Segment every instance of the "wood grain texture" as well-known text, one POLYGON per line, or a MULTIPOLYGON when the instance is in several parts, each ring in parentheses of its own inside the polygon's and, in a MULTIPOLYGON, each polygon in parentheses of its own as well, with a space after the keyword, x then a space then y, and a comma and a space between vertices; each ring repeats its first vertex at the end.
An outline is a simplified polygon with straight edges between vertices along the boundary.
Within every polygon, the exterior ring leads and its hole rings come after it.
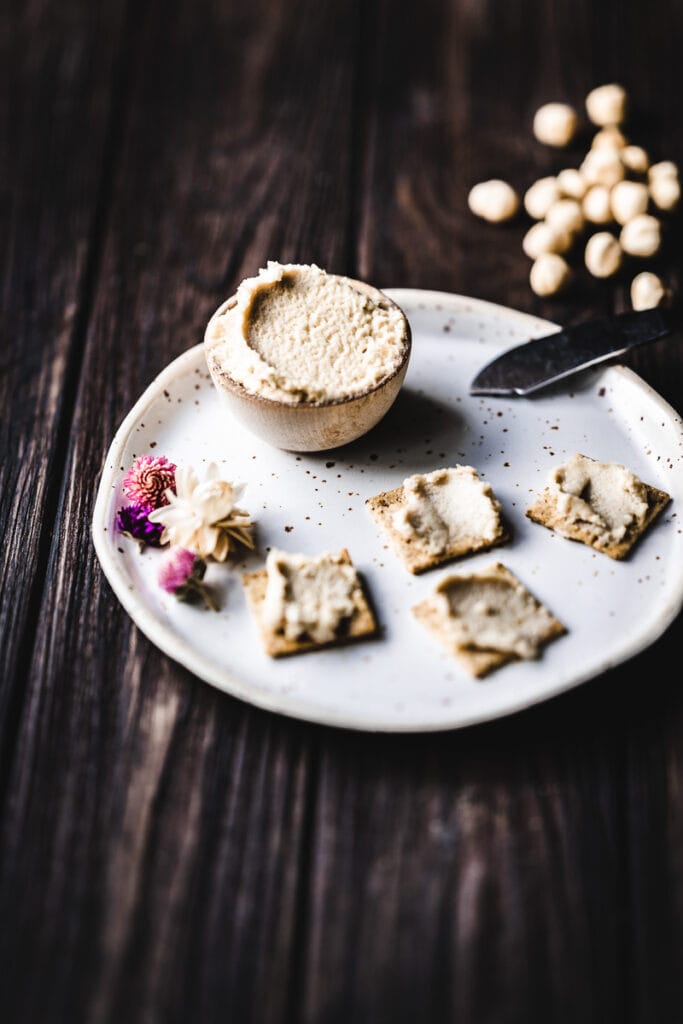
MULTIPOLYGON (((267 0, 253 2, 39 3, 14 4, 0 25, 5 81, 0 110, 7 191, 3 185, 4 301, 11 345, 2 349, 0 443, 2 562, 0 944, 2 1017, 9 1022, 293 1022, 305 1024, 408 1022, 667 1024, 681 1016, 683 944, 683 702, 678 675, 680 618, 648 652, 572 693, 505 721, 445 735, 376 737, 308 726, 257 711, 214 691, 162 656, 130 623, 103 579, 87 536, 100 468, 112 434, 133 401, 167 361, 201 339, 206 319, 240 280, 270 258, 311 262, 385 286, 441 288, 490 299, 563 321, 626 305, 628 277, 603 287, 579 274, 575 289, 555 302, 534 299, 520 247, 523 222, 496 229, 467 213, 466 189, 485 176, 507 176, 518 188, 557 166, 556 156, 533 143, 528 129, 536 106, 552 98, 580 101, 588 88, 608 79, 623 80, 635 97, 633 135, 657 157, 681 160, 682 8, 671 0, 638 5, 582 0, 428 0, 407 10, 385 0, 357 3, 267 0)), ((632 355, 631 366, 683 410, 683 349, 671 338, 632 355)), ((681 261, 681 219, 673 219, 661 263, 676 276, 681 261)))
POLYGON ((620 905, 623 895, 618 856, 619 822, 614 819, 615 740, 605 728, 577 743, 563 723, 532 713, 532 721, 468 732, 446 744, 426 738, 384 742, 371 754, 347 737, 326 751, 321 774, 319 839, 312 874, 313 921, 306 1018, 312 1020, 399 1020, 617 1020, 621 1011, 619 926, 610 909, 620 905), (593 877, 601 879, 602 892, 595 890, 593 877))
MULTIPOLYGON (((200 339, 209 314, 243 277, 269 258, 313 260, 338 271, 347 270, 355 20, 344 5, 302 2, 285 5, 148 4, 136 9, 125 117, 113 172, 82 362, 72 368, 73 409, 68 452, 30 662, 18 669, 13 685, 24 688, 4 816, 7 838, 2 853, 2 937, 9 989, 4 1001, 6 1015, 17 1021, 60 1019, 108 1020, 280 1020, 290 1007, 292 963, 297 948, 301 845, 305 841, 310 733, 253 711, 198 684, 139 637, 104 583, 89 542, 89 527, 99 472, 113 432, 134 399, 168 360, 200 339)), ((76 127, 80 108, 68 109, 76 127)))
POLYGON ((105 159, 111 159, 118 115, 111 86, 119 81, 125 63, 123 18, 116 4, 100 14, 73 1, 54 6, 31 2, 11 5, 0 20, 0 61, 4 72, 0 104, 0 141, 3 172, 0 210, 3 245, 2 292, 4 337, 0 359, 0 492, 0 575, 6 583, 0 590, 0 748, 4 757, 11 753, 16 708, 21 696, 12 683, 30 649, 64 463, 66 438, 90 298, 99 224, 106 199, 105 159))

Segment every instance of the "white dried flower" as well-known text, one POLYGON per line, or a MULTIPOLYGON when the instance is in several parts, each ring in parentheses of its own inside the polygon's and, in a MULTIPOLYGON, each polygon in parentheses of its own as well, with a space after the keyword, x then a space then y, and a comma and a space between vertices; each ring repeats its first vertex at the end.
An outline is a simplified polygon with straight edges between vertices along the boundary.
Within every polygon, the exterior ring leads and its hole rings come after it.
POLYGON ((611 83, 593 89, 586 97, 586 107, 589 119, 598 126, 619 125, 625 120, 627 105, 627 95, 625 90, 620 84, 611 83))
POLYGON ((163 530, 161 541, 193 552, 201 558, 223 562, 238 543, 253 549, 253 540, 251 536, 252 522, 248 514, 235 506, 244 491, 244 485, 235 485, 219 478, 219 469, 214 463, 208 467, 205 480, 200 483, 192 468, 177 467, 175 476, 176 494, 169 489, 166 494, 169 504, 150 512, 149 521, 162 524, 163 530))
POLYGON ((538 180, 531 185, 524 195, 524 206, 527 212, 533 219, 541 220, 545 217, 550 206, 560 198, 560 194, 555 177, 549 176, 538 180))
POLYGON ((619 270, 622 260, 622 251, 618 240, 610 232, 597 232, 588 241, 585 251, 585 264, 589 272, 595 277, 604 278, 612 276, 619 270))
POLYGON ((554 102, 545 104, 538 109, 533 119, 533 133, 539 142, 556 147, 563 147, 568 145, 575 136, 578 126, 578 117, 576 112, 570 105, 554 102))

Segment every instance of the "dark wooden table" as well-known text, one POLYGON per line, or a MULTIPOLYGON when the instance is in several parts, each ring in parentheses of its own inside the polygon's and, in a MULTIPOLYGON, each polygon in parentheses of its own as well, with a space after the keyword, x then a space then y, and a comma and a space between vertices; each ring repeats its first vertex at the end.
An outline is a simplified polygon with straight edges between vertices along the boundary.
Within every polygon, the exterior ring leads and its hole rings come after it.
MULTIPOLYGON (((4 1022, 441 1022, 671 1022, 683 1020, 683 710, 679 619, 648 652, 564 697, 509 719, 454 733, 408 737, 357 735, 273 716, 222 695, 164 657, 132 626, 103 577, 90 543, 89 524, 103 456, 123 415, 158 371, 200 337, 207 317, 237 282, 269 259, 310 262, 384 286, 426 287, 475 295, 564 321, 627 305, 628 277, 607 286, 581 280, 562 300, 537 301, 528 288, 520 222, 500 230, 473 219, 465 203, 474 181, 501 174, 520 187, 557 165, 557 155, 532 142, 529 123, 538 104, 559 97, 580 104, 590 86, 617 79, 633 91, 632 134, 659 158, 683 159, 683 5, 677 0, 624 3, 614 0, 423 0, 414 6, 377 0, 183 0, 7 0, 0 18, 3 308, 1 450, 0 931, 0 1014, 4 1022)), ((628 362, 679 410, 683 410, 683 351, 679 335, 642 350, 628 362)), ((663 260, 674 278, 680 269, 681 233, 674 221, 663 260)))

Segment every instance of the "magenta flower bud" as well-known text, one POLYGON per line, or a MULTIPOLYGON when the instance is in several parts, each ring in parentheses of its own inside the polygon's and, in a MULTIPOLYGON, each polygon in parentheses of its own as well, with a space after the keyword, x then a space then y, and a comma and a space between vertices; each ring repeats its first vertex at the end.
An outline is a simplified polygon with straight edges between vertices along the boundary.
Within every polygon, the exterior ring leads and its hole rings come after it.
POLYGON ((187 585, 194 572, 196 557, 194 553, 186 549, 180 548, 173 548, 166 556, 158 571, 158 583, 166 592, 174 594, 180 589, 187 585))
POLYGON ((206 570, 206 562, 187 549, 174 546, 167 554, 159 569, 157 579, 163 590, 181 600, 190 601, 196 598, 200 598, 208 608, 217 611, 218 607, 211 591, 203 582, 203 577, 206 570))

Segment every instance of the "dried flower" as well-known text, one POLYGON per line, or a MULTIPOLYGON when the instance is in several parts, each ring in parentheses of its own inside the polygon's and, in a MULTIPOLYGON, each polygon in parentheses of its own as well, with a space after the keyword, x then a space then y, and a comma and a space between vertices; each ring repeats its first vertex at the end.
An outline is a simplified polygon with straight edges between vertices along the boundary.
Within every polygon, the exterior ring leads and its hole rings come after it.
POLYGON ((244 485, 236 486, 219 478, 219 471, 216 465, 212 464, 208 467, 205 481, 199 483, 193 469, 181 467, 175 474, 176 492, 166 490, 167 505, 150 512, 150 521, 163 525, 162 542, 190 550, 202 558, 222 562, 239 543, 252 549, 254 544, 251 534, 252 525, 251 518, 235 504, 244 491, 244 485))
POLYGON ((158 583, 167 593, 174 593, 185 584, 194 571, 196 557, 194 553, 188 550, 180 548, 172 548, 158 570, 158 583))
POLYGON ((210 591, 202 581, 206 570, 206 564, 204 560, 198 557, 191 551, 181 548, 172 548, 163 561, 158 572, 158 581, 163 590, 174 595, 181 600, 190 600, 196 596, 200 597, 211 610, 218 610, 210 591))
POLYGON ((168 504, 166 492, 175 490, 175 476, 176 466, 168 461, 165 456, 144 455, 137 458, 132 467, 126 475, 123 481, 123 489, 126 495, 134 502, 139 505, 145 505, 150 509, 155 509, 168 504))
POLYGON ((117 529, 126 536, 147 545, 155 547, 161 546, 162 528, 160 524, 150 522, 149 517, 151 510, 150 506, 145 504, 132 504, 118 509, 116 521, 117 529))

